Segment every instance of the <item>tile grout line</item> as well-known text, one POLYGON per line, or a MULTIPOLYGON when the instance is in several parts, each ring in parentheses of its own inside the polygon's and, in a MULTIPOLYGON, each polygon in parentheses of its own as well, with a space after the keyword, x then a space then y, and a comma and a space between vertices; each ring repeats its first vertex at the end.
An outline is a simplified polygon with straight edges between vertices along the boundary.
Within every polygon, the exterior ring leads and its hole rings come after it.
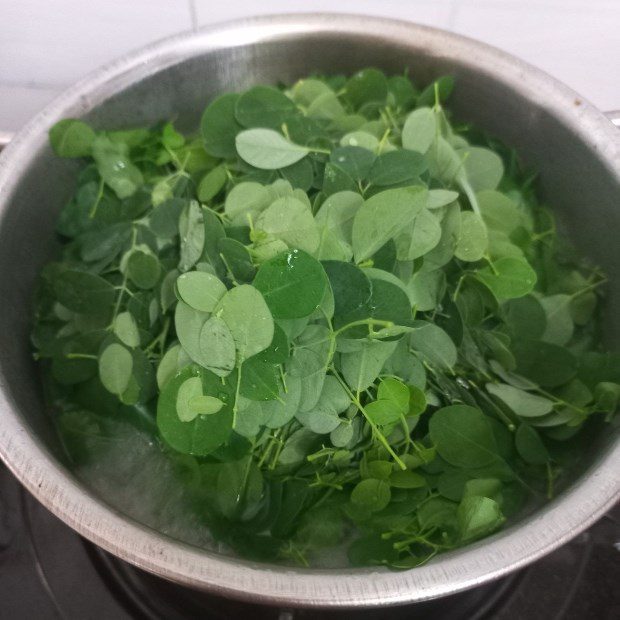
POLYGON ((190 15, 191 27, 192 31, 197 32, 198 28, 197 8, 196 7, 195 0, 188 0, 190 15))

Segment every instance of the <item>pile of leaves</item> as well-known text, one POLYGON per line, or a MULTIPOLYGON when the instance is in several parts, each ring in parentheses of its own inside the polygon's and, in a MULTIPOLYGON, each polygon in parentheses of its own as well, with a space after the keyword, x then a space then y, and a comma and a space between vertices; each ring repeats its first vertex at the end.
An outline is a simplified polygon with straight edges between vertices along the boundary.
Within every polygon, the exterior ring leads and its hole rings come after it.
POLYGON ((260 85, 239 94, 225 94, 207 105, 198 136, 186 138, 169 122, 147 129, 96 131, 79 120, 63 120, 50 130, 51 145, 59 156, 82 159, 76 192, 57 221, 63 256, 43 269, 33 339, 37 357, 45 362, 50 399, 74 459, 86 458, 82 437, 105 428, 105 419, 124 419, 154 436, 178 467, 179 484, 187 485, 196 511, 215 535, 242 554, 263 559, 311 563, 326 549, 346 547, 351 564, 408 568, 495 531, 528 499, 552 496, 555 479, 580 451, 579 433, 590 417, 611 418, 620 397, 620 356, 599 351, 597 304, 604 276, 578 257, 557 231, 552 214, 537 200, 533 180, 510 150, 471 127, 453 125, 444 106, 453 82, 444 76, 420 92, 406 75, 388 77, 372 68, 350 77, 311 77, 284 90, 260 85))

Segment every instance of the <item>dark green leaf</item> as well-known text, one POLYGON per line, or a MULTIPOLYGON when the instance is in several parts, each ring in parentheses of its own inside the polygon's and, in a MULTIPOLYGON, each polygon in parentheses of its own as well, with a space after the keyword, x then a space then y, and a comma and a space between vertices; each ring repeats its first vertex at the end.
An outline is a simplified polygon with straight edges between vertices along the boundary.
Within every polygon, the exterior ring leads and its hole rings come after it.
POLYGON ((287 319, 308 316, 318 307, 322 300, 327 282, 326 276, 321 264, 306 253, 300 250, 294 250, 281 254, 261 265, 253 284, 263 295, 274 317, 287 319))
POLYGON ((229 158, 236 156, 235 137, 242 129, 235 116, 235 107, 239 98, 237 94, 229 93, 219 97, 209 104, 202 115, 201 124, 201 131, 206 152, 216 157, 229 158))

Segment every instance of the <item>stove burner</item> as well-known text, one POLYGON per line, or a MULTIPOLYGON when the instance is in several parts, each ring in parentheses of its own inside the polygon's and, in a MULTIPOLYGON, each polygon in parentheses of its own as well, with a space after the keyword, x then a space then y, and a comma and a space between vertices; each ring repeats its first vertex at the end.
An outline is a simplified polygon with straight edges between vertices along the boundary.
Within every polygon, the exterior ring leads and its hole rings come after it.
POLYGON ((398 607, 344 611, 281 609, 238 602, 185 588, 150 575, 119 560, 81 538, 47 511, 22 488, 4 467, 0 467, 0 620, 25 618, 74 620, 80 618, 127 620, 173 620, 190 618, 221 619, 252 617, 258 620, 363 620, 432 618, 436 620, 514 620, 525 618, 552 620, 610 620, 620 617, 620 555, 615 545, 620 537, 620 506, 587 532, 532 566, 502 580, 437 600, 398 607))

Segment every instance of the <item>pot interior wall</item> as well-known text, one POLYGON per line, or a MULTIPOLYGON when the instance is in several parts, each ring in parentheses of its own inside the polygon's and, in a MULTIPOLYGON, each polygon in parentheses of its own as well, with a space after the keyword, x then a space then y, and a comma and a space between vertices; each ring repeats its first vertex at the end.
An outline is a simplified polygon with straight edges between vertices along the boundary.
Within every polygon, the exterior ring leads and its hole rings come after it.
MULTIPOLYGON (((69 110, 70 115, 83 117, 99 128, 124 128, 176 117, 182 130, 195 130, 205 103, 221 92, 243 88, 255 83, 287 83, 313 72, 350 73, 364 66, 375 66, 395 74, 408 68, 415 81, 423 84, 439 74, 452 73, 458 81, 451 105, 459 119, 472 121, 516 147, 524 158, 539 169, 542 191, 580 249, 604 268, 609 276, 608 320, 607 328, 609 348, 617 344, 620 333, 620 254, 617 241, 620 225, 618 179, 591 147, 567 123, 551 115, 543 102, 527 96, 517 88, 477 69, 475 59, 456 58, 449 48, 437 54, 414 39, 406 45, 394 43, 378 34, 375 38, 326 33, 284 35, 266 42, 235 45, 215 51, 180 46, 178 55, 165 58, 167 67, 133 84, 131 72, 122 77, 120 91, 102 87, 69 110)), ((59 460, 62 453, 43 404, 39 380, 29 344, 32 298, 38 272, 53 253, 55 244, 53 230, 59 210, 73 191, 77 164, 55 158, 43 140, 9 199, 11 207, 4 212, 0 224, 0 304, 0 361, 1 381, 27 425, 59 460)), ((607 432, 596 434, 580 471, 594 464, 614 436, 607 432)), ((122 510, 131 511, 120 499, 107 498, 122 510)))

